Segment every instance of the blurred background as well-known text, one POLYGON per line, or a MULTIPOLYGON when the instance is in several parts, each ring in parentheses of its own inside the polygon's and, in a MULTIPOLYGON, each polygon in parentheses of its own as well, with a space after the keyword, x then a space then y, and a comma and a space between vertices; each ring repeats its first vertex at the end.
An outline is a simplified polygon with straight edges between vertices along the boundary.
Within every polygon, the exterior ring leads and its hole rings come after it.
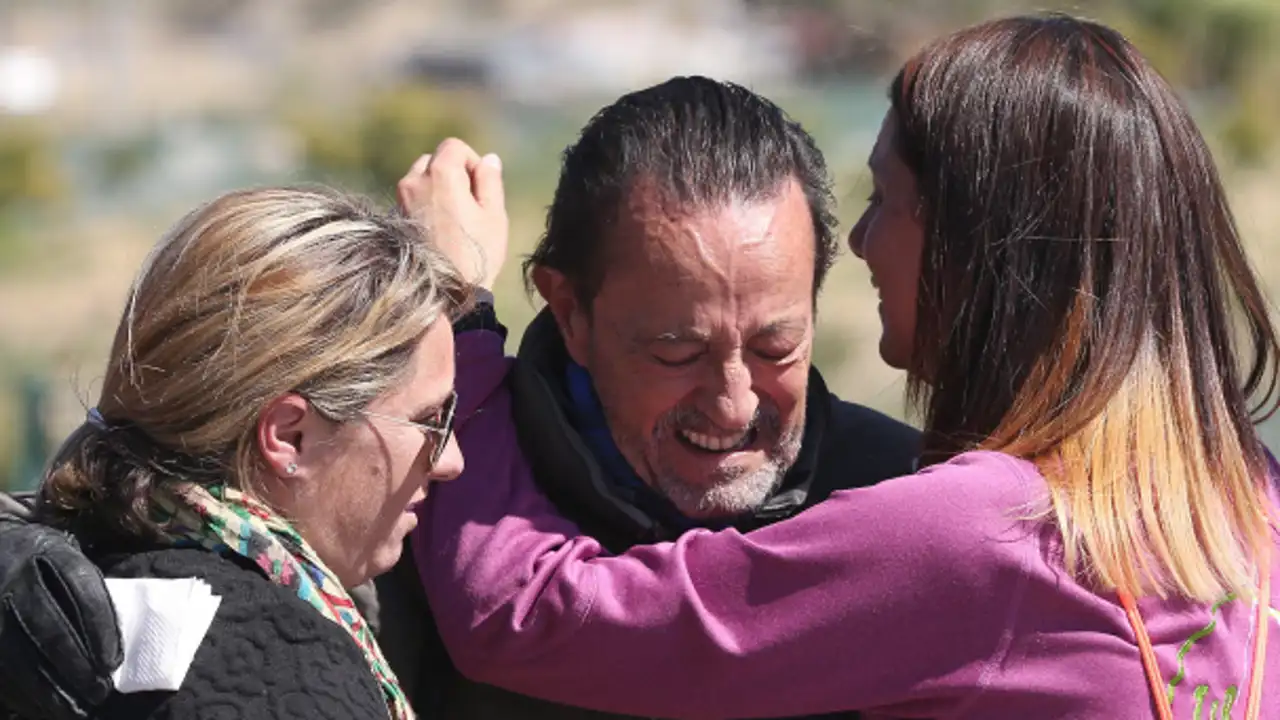
MULTIPOLYGON (((537 307, 521 290, 517 260, 537 241, 558 172, 559 154, 594 112, 625 92, 680 74, 702 74, 743 83, 777 101, 815 135, 833 170, 844 230, 861 214, 868 187, 864 162, 886 105, 883 86, 910 53, 932 37, 982 19, 1028 10, 1059 9, 1100 19, 1124 30, 1184 94, 1213 145, 1256 265, 1273 291, 1280 279, 1276 245, 1280 236, 1280 162, 1275 149, 1280 115, 1280 3, 1275 0, 1098 0, 1063 3, 1009 0, 98 0, 0 0, 0 488, 31 487, 52 450, 95 400, 105 357, 131 278, 154 240, 187 209, 227 188, 299 180, 329 182, 391 202, 394 183, 415 158, 452 134, 503 157, 512 222, 513 257, 498 290, 499 311, 512 328, 511 349, 537 307)), ((902 378, 879 363, 874 295, 861 264, 845 253, 822 297, 816 361, 840 395, 903 417, 902 378)))

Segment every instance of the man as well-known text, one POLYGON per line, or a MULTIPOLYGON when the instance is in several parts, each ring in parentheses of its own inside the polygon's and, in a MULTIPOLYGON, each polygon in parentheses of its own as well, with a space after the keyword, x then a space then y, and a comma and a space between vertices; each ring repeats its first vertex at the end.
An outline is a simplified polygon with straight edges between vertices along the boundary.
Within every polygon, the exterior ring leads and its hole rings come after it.
MULTIPOLYGON (((775 105, 743 88, 702 78, 678 78, 624 97, 598 114, 567 151, 544 237, 525 264, 526 278, 547 304, 526 333, 510 375, 511 419, 520 448, 506 448, 495 433, 473 431, 464 420, 459 432, 471 482, 483 483, 490 472, 528 472, 566 515, 612 550, 675 538, 692 526, 751 529, 791 515, 837 491, 911 472, 918 442, 916 431, 883 415, 837 399, 810 365, 816 297, 837 250, 826 167, 811 138, 775 105)), ((605 717, 599 713, 560 707, 460 680, 443 689, 445 716, 465 718, 605 717)), ((433 558, 448 551, 451 538, 433 537, 428 519, 414 539, 429 596, 433 558)), ((433 179, 411 173, 400 185, 409 205, 432 206, 433 179)), ((467 244, 453 248, 460 265, 478 265, 467 244)), ((488 251, 490 278, 505 247, 488 251)), ((434 216, 460 214, 434 207, 434 216)), ((476 328, 497 327, 493 317, 476 328)))
POLYGON ((911 471, 918 435, 903 423, 833 397, 811 362, 816 298, 838 248, 826 167, 811 138, 772 103, 740 87, 703 78, 679 78, 624 97, 599 113, 565 155, 563 172, 548 218, 546 234, 525 265, 526 277, 547 304, 526 333, 512 379, 516 429, 541 486, 613 549, 675 537, 688 527, 728 525, 746 529, 783 517, 839 488, 861 485, 911 471))
MULTIPOLYGON (((911 472, 918 441, 916 431, 880 414, 836 399, 810 364, 816 297, 837 250, 826 167, 811 138, 776 106, 742 88, 701 78, 679 78, 624 97, 599 113, 565 155, 562 175, 548 218, 546 235, 526 265, 526 276, 548 305, 528 329, 510 373, 510 416, 468 419, 461 397, 459 437, 469 464, 464 482, 484 482, 487 472, 529 472, 563 511, 613 550, 676 537, 690 527, 736 527, 744 531, 791 515, 836 491, 911 472)), ((409 559, 378 581, 380 642, 420 714, 460 718, 606 717, 599 713, 558 706, 467 681, 457 675, 435 636, 421 587, 431 588, 432 565, 448 548, 448 538, 433 538, 425 517, 412 548, 424 576, 409 559)), ((441 244, 477 283, 490 289, 506 253, 505 222, 492 164, 454 140, 419 162, 400 185, 401 204, 424 212, 441 244)), ((484 304, 455 327, 460 335, 501 331, 490 305, 484 304)))

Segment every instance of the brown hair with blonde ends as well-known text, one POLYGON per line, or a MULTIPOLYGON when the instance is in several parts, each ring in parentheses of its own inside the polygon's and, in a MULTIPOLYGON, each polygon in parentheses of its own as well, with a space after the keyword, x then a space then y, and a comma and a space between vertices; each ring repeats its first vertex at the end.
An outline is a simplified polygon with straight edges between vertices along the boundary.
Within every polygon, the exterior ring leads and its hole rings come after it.
POLYGON ((995 449, 1036 462, 1049 482, 1052 515, 1064 536, 1067 567, 1078 577, 1102 589, 1213 601, 1230 592, 1253 595, 1258 557, 1270 542, 1267 458, 1252 423, 1275 410, 1277 342, 1264 299, 1244 253, 1208 148, 1174 91, 1119 33, 1097 24, 1057 14, 987 22, 936 41, 910 61, 891 86, 891 99, 901 156, 917 176, 925 227, 910 387, 925 421, 926 460, 936 462, 970 449, 995 449))
POLYGON ((374 208, 358 198, 323 188, 266 188, 229 193, 193 211, 160 240, 147 259, 131 291, 111 349, 94 420, 75 430, 57 453, 41 489, 39 511, 45 520, 74 531, 82 540, 152 538, 163 530, 151 523, 151 487, 175 478, 248 490, 259 464, 255 438, 258 415, 271 400, 293 391, 305 396, 320 415, 337 422, 355 419, 362 409, 401 380, 422 335, 438 320, 461 310, 469 291, 446 258, 426 241, 422 229, 409 220, 374 208))

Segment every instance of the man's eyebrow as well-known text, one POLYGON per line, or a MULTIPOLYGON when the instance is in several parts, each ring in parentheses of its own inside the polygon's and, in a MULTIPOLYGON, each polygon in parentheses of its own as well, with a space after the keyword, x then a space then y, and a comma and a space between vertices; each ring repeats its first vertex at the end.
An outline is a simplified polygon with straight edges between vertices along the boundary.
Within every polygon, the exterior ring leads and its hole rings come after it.
MULTIPOLYGON (((661 332, 655 335, 640 335, 640 343, 658 342, 669 343, 681 343, 706 342, 710 339, 710 335, 704 331, 688 328, 687 329, 673 330, 661 332)), ((762 326, 752 334, 757 336, 766 335, 770 336, 805 330, 806 322, 803 318, 790 317, 774 320, 762 326)))
POLYGON ((691 329, 679 329, 681 330, 664 331, 646 338, 646 342, 664 342, 669 343, 692 342, 704 342, 709 339, 709 334, 703 331, 691 329))
POLYGON ((774 336, 784 334, 791 332, 803 331, 806 326, 806 320, 799 318, 782 318, 767 323, 754 333, 757 336, 774 336))

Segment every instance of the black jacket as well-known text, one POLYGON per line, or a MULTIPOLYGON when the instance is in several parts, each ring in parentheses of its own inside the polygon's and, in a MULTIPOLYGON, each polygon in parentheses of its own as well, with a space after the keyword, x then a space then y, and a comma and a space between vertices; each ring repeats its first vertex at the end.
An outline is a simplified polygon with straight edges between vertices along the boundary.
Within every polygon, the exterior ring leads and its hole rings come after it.
POLYGON ((286 588, 271 582, 248 562, 195 548, 157 550, 98 559, 107 577, 201 578, 222 601, 179 691, 113 694, 94 716, 103 720, 185 720, 191 718, 235 718, 239 720, 310 720, 318 718, 361 720, 384 720, 389 717, 386 701, 360 649, 344 631, 286 588))
MULTIPOLYGON (((553 318, 544 310, 527 329, 509 380, 517 435, 539 485, 565 515, 615 553, 635 545, 673 539, 680 531, 664 526, 628 501, 624 490, 607 480, 583 438, 571 427, 567 410, 569 401, 564 379, 568 357, 553 318)), ((840 400, 830 393, 816 368, 809 377, 805 432, 800 455, 774 495, 757 512, 734 523, 736 528, 746 531, 788 517, 842 489, 863 486, 913 472, 919 445, 919 433, 909 426, 870 409, 840 400)), ((624 717, 557 705, 466 680, 455 674, 441 651, 429 648, 430 659, 423 663, 434 677, 419 676, 436 689, 441 717, 453 719, 518 720, 541 718, 576 719, 624 717)), ((380 582, 406 584, 412 569, 402 567, 380 582)), ((434 704, 425 699, 415 702, 421 713, 434 704)), ((384 612, 385 632, 391 634, 390 620, 384 612)), ((432 631, 429 618, 418 631, 432 631)), ((827 717, 857 717, 852 712, 827 717)))

